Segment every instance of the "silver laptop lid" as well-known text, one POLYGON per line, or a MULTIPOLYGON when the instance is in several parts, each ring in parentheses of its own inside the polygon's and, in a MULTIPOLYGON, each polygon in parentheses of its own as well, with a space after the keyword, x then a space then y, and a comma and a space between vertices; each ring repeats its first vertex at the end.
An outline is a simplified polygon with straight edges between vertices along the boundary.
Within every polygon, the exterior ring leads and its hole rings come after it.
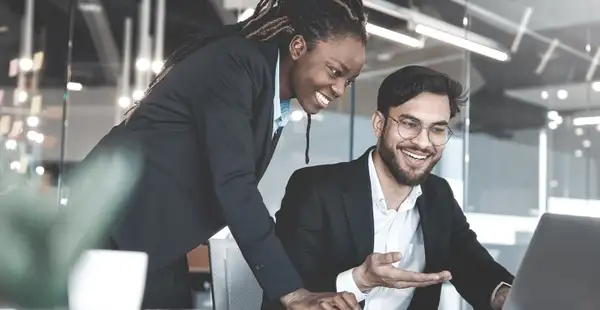
POLYGON ((600 309, 600 219, 584 217, 551 214, 547 213, 542 216, 523 259, 521 263, 508 299, 503 310, 535 310, 539 309, 550 310, 595 310, 600 309))

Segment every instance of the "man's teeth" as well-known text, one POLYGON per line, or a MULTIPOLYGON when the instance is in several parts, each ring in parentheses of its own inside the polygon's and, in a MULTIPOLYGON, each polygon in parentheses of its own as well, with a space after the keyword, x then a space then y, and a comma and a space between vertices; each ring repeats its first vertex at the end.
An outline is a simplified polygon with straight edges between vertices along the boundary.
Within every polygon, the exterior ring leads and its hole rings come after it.
POLYGON ((329 104, 330 100, 319 92, 317 92, 316 95, 317 98, 322 105, 327 106, 329 104))
POLYGON ((420 160, 423 160, 428 157, 423 155, 419 155, 403 150, 402 151, 402 152, 412 158, 420 160))

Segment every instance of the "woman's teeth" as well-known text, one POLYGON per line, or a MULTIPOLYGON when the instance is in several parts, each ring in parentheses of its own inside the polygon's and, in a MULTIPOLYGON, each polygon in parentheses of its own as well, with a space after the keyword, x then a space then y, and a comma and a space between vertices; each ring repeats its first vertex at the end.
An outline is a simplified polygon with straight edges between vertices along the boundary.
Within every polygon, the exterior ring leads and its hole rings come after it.
POLYGON ((319 102, 323 107, 327 108, 328 105, 330 101, 329 99, 319 92, 317 92, 316 95, 316 97, 319 102))

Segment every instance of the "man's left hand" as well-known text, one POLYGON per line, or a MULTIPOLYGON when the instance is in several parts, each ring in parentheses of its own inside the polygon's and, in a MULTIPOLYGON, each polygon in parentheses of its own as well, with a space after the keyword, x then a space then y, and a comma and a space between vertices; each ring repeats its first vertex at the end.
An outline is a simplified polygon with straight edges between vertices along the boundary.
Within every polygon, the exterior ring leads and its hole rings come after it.
POLYGON ((492 308, 495 310, 502 310, 503 307, 509 293, 510 289, 509 287, 502 287, 497 291, 492 303, 492 308))

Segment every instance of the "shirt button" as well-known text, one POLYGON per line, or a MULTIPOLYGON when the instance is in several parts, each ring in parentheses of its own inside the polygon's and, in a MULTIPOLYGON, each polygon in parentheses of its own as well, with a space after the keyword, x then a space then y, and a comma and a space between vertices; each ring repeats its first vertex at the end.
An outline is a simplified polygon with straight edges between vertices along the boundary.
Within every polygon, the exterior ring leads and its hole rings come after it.
POLYGON ((264 267, 264 265, 260 264, 255 266, 255 270, 259 271, 263 269, 264 267))

